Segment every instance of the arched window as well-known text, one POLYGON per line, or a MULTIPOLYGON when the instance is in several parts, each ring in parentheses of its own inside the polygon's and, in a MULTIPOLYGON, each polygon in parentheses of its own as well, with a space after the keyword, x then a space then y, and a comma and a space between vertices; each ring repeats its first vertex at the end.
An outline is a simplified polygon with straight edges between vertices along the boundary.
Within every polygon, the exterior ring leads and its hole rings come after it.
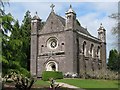
POLYGON ((100 59, 100 47, 98 45, 97 52, 98 59, 100 59))
POLYGON ((94 46, 95 45, 91 44, 90 50, 90 54, 93 58, 94 56, 94 49, 93 51, 94 46))
POLYGON ((87 56, 86 55, 86 42, 84 40, 83 45, 83 55, 87 56))

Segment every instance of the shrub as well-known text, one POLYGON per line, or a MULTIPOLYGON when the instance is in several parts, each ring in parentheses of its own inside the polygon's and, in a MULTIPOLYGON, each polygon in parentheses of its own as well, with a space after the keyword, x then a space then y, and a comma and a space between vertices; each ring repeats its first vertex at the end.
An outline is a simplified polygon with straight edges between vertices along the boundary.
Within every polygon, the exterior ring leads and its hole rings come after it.
POLYGON ((77 73, 72 73, 68 72, 64 74, 64 77, 67 78, 75 78, 79 77, 77 73))
POLYGON ((63 79, 63 73, 62 72, 54 71, 43 71, 42 74, 42 80, 46 81, 52 79, 50 78, 57 79, 63 79))
POLYGON ((9 80, 13 82, 14 82, 15 86, 16 89, 19 90, 30 90, 30 89, 35 82, 35 78, 31 77, 27 77, 19 72, 15 70, 10 70, 8 75, 7 73, 3 78, 2 83, 2 85, 4 89, 4 84, 9 81, 6 80, 9 80))
POLYGON ((118 76, 118 72, 111 71, 106 69, 105 71, 104 69, 102 70, 91 71, 84 73, 86 74, 82 74, 81 75, 80 77, 83 78, 85 77, 87 80, 87 78, 92 79, 102 79, 115 80, 119 79, 118 76), (83 76, 82 76, 83 75, 85 76, 83 76))
POLYGON ((24 68, 20 68, 20 73, 24 75, 26 77, 31 77, 30 72, 24 68))

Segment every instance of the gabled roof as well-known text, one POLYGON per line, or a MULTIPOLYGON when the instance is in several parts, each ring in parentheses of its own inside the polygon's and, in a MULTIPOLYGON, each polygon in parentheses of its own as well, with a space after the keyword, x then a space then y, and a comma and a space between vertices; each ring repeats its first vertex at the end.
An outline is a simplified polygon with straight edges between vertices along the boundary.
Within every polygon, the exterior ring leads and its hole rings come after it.
MULTIPOLYGON (((76 30, 77 31, 90 36, 92 35, 86 30, 88 29, 86 29, 80 25, 79 21, 76 19, 75 27, 76 26, 75 28, 76 30)), ((57 19, 61 22, 61 23, 65 28, 65 22, 66 22, 65 18, 62 17, 53 12, 51 12, 48 18, 52 15, 51 14, 55 15, 57 19)))
MULTIPOLYGON (((88 30, 84 28, 80 25, 76 23, 78 27, 78 29, 76 29, 82 33, 89 35, 91 34, 87 31, 88 30)), ((55 14, 60 21, 61 21, 64 26, 65 26, 65 19, 62 17, 56 14, 55 14)), ((77 19, 76 22, 78 22, 77 19)))
POLYGON ((57 18, 61 21, 64 26, 65 26, 65 19, 62 17, 56 14, 57 18))
POLYGON ((91 35, 87 30, 87 29, 81 26, 79 26, 77 30, 82 33, 89 35, 91 35))

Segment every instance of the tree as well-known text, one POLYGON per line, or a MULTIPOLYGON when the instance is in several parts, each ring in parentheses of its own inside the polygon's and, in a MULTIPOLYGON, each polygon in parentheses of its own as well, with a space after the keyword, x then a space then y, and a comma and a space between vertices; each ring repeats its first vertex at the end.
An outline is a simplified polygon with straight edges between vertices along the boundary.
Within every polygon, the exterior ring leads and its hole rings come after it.
POLYGON ((1 33, 1 42, 0 43, 2 43, 2 67, 4 68, 2 68, 5 74, 5 71, 6 73, 9 67, 8 63, 9 65, 9 59, 11 56, 10 52, 9 51, 10 49, 9 44, 9 40, 10 36, 9 38, 8 34, 12 29, 13 28, 12 24, 14 21, 13 16, 12 18, 11 14, 7 14, 2 16, 1 17, 2 21, 1 24, 2 22, 1 26, 2 24, 2 29, 0 35, 1 33))
POLYGON ((112 33, 117 35, 119 33, 120 25, 120 13, 114 13, 109 16, 109 17, 115 20, 116 20, 116 24, 112 29, 112 33))
POLYGON ((28 10, 25 14, 24 19, 22 22, 23 22, 21 26, 21 33, 20 31, 21 35, 22 38, 21 39, 23 45, 21 49, 25 56, 22 60, 21 62, 21 66, 29 70, 30 68, 30 43, 31 29, 31 16, 29 11, 28 10))
MULTIPOLYGON (((114 13, 109 16, 109 17, 113 19, 114 20, 116 20, 116 24, 112 29, 112 33, 117 36, 118 40, 118 50, 120 53, 120 13, 114 13)), ((119 2, 119 4, 120 4, 120 3, 119 2)))
MULTIPOLYGON (((20 28, 20 33, 19 31, 20 34, 18 35, 22 38, 18 38, 22 41, 22 45, 21 49, 22 55, 20 55, 24 57, 22 57, 20 62, 22 62, 20 64, 22 67, 28 69, 26 70, 30 70, 30 42, 31 38, 30 40, 31 36, 31 17, 29 9, 25 14, 24 18, 22 22, 22 24, 20 28)), ((41 29, 45 23, 46 22, 41 22, 41 29)))
MULTIPOLYGON (((116 65, 118 65, 118 71, 120 71, 119 69, 120 69, 119 65, 117 64, 120 64, 120 60, 119 62, 120 58, 120 13, 114 13, 109 16, 109 17, 113 19, 114 20, 116 20, 116 24, 112 29, 112 33, 117 36, 118 40, 118 54, 117 61, 116 65)), ((113 67, 110 69, 114 68, 114 64, 113 67)), ((120 2, 118 3, 119 5, 120 3, 120 2)), ((115 63, 115 62, 114 61, 114 63, 115 63)), ((109 68, 110 68, 110 67, 109 66, 109 68)))
MULTIPOLYGON (((16 70, 22 73, 27 75, 29 72, 22 66, 25 65, 25 63, 22 65, 21 63, 24 61, 21 59, 24 59, 25 61, 26 55, 25 51, 27 50, 25 50, 23 51, 24 48, 23 39, 24 38, 23 35, 21 28, 18 21, 14 20, 14 19, 10 13, 6 14, 5 14, 3 9, 0 8, 0 9, 2 12, 1 16, 0 17, 1 28, 0 28, 1 30, 0 37, 1 35, 0 40, 1 45, 2 43, 1 47, 2 45, 2 51, 1 49, 2 56, 1 54, 2 59, 0 59, 2 63, 2 71, 3 77, 6 73, 7 74, 12 70, 16 70), (9 34, 11 35, 8 35, 9 34)), ((4 9, 4 4, 1 0, 0 3, 0 5, 1 3, 4 9)))
POLYGON ((18 21, 16 21, 12 18, 13 17, 9 14, 4 16, 6 17, 1 19, 3 19, 2 26, 3 27, 2 32, 2 73, 3 75, 7 74, 12 70, 16 70, 21 72, 25 72, 25 69, 21 67, 20 63, 21 57, 20 52, 23 53, 19 50, 21 50, 20 48, 22 43, 17 36, 17 34, 19 37, 19 34, 18 34, 20 29, 19 30, 19 25, 18 21), (8 33, 12 33, 11 34, 9 37, 8 33), (14 22, 12 21, 14 20, 14 22), (12 25, 13 24, 15 25, 12 25))
POLYGON ((109 54, 108 65, 108 69, 115 71, 118 71, 119 69, 119 65, 118 65, 120 57, 119 59, 120 55, 120 53, 115 49, 113 50, 111 50, 109 54))
POLYGON ((3 0, 0 0, 0 16, 4 14, 4 4, 3 0))
POLYGON ((9 56, 9 52, 7 52, 7 48, 5 47, 8 47, 9 36, 6 34, 11 31, 12 27, 12 26, 11 22, 12 24, 14 20, 10 13, 9 14, 5 14, 5 9, 4 11, 5 3, 2 1, 4 0, 0 0, 0 32, 1 30, 0 35, 0 44, 2 48, 0 48, 0 66, 3 66, 3 70, 5 74, 6 73, 8 69, 9 65, 8 66, 9 63, 6 57, 8 53, 8 57, 9 56), (5 54, 6 52, 6 56, 5 54))

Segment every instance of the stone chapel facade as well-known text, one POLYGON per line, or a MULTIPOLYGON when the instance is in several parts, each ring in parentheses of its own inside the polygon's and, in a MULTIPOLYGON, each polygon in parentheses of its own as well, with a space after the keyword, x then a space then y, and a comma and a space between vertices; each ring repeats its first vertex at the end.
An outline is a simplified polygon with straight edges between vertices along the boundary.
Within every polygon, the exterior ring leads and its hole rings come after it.
POLYGON ((32 75, 37 77, 41 77, 42 72, 45 71, 62 71, 64 74, 69 72, 72 73, 76 73, 79 75, 81 72, 86 71, 93 71, 106 68, 106 31, 102 25, 100 27, 98 30, 98 38, 97 38, 93 36, 88 32, 86 28, 82 27, 81 25, 76 18, 76 13, 72 8, 70 5, 70 7, 66 13, 66 18, 64 18, 58 15, 54 12, 53 7, 43 27, 41 29, 41 19, 36 15, 32 18, 31 25, 31 49, 30 70, 32 75))

